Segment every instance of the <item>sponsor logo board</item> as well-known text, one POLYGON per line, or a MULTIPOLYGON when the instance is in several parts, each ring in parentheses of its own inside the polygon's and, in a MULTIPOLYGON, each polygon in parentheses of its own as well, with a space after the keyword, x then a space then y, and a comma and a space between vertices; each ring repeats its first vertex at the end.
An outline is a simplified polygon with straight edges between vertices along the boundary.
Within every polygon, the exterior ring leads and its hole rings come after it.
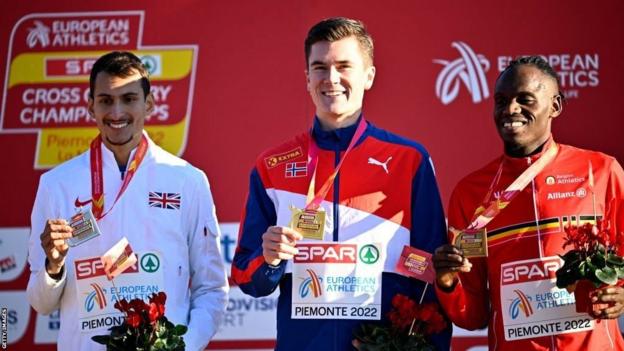
POLYGON ((180 155, 185 148, 192 103, 197 55, 197 47, 193 45, 159 46, 146 46, 142 44, 144 11, 113 11, 107 12, 42 13, 25 15, 15 24, 9 42, 4 94, 0 111, 0 133, 37 133, 37 145, 34 157, 34 169, 52 167, 86 150, 90 142, 98 133, 93 119, 86 110, 89 93, 88 79, 91 68, 97 58, 108 51, 117 50, 131 51, 141 58, 150 73, 155 107, 153 114, 146 118, 145 128, 156 143, 172 153, 180 155))

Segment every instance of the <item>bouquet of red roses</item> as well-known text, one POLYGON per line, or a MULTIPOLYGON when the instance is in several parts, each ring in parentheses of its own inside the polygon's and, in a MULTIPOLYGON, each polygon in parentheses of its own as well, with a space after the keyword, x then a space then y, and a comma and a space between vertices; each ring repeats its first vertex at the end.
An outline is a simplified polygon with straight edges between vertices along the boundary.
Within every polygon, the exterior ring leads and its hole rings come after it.
POLYGON ((106 345, 108 350, 136 350, 155 351, 160 350, 177 351, 186 349, 182 335, 186 333, 187 327, 183 325, 174 325, 164 316, 166 295, 163 291, 156 294, 152 294, 149 298, 149 303, 145 303, 142 299, 136 298, 129 302, 124 299, 116 302, 114 307, 127 315, 123 324, 109 328, 111 335, 100 335, 91 337, 95 342, 106 345))
POLYGON ((353 336, 360 342, 359 351, 422 351, 435 349, 427 338, 431 335, 446 329, 447 323, 440 311, 438 304, 433 302, 422 304, 418 304, 407 296, 397 293, 392 300, 392 309, 387 315, 391 325, 367 324, 362 324, 353 336))

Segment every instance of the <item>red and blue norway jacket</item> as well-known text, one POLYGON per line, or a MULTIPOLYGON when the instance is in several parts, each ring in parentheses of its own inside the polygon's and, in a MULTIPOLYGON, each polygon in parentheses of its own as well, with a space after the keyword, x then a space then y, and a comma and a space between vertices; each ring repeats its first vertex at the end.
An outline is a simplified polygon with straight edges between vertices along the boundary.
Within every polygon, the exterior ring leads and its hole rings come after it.
MULTIPOLYGON (((398 293, 404 294, 418 301, 426 283, 396 274, 394 268, 404 245, 410 245, 429 252, 447 242, 445 219, 430 157, 421 145, 377 128, 368 122, 366 130, 346 158, 327 196, 321 205, 326 212, 324 241, 343 242, 382 242, 387 251, 382 276, 382 323, 391 307, 391 299, 398 293)), ((312 135, 320 150, 317 171, 316 185, 320 187, 336 167, 353 137, 357 124, 332 131, 323 131, 316 118, 311 133, 303 133, 277 147, 268 150, 259 156, 251 173, 249 194, 241 222, 238 243, 232 266, 232 278, 246 294, 257 297, 271 294, 279 284, 280 292, 277 310, 277 350, 347 350, 352 347, 353 331, 362 321, 358 320, 318 319, 291 319, 292 278, 290 261, 282 261, 278 267, 272 267, 265 263, 262 253, 262 235, 271 225, 288 226, 291 219, 291 206, 304 208, 311 175, 306 168, 309 140, 312 135)), ((449 350, 451 333, 450 328, 432 338, 438 350, 449 350)), ((424 301, 436 300, 434 288, 428 287, 424 301)))

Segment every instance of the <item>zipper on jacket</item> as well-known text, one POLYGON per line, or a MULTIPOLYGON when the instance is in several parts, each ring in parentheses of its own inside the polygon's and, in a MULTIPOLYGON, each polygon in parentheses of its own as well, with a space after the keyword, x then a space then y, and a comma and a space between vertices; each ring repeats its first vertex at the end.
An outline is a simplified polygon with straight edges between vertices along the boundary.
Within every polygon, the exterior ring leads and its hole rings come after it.
MULTIPOLYGON (((333 241, 338 241, 339 233, 339 200, 339 183, 340 175, 339 171, 334 180, 333 185, 334 189, 333 196, 333 226, 334 224, 333 233, 333 241)), ((334 167, 337 167, 340 161, 340 147, 338 143, 335 153, 335 162, 334 167)))
MULTIPOLYGON (((540 220, 538 208, 537 195, 537 191, 535 185, 535 177, 531 181, 531 185, 534 214, 534 219, 537 233, 538 241, 538 245, 539 259, 544 257, 542 241, 541 235, 540 224, 540 220)), ((530 157, 527 157, 527 164, 530 166, 532 163, 530 157)))

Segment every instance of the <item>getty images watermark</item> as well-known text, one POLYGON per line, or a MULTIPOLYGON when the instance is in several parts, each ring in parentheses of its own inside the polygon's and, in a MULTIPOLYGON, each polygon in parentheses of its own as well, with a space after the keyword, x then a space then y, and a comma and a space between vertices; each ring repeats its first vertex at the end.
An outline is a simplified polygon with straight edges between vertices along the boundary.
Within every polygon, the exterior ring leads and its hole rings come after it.
POLYGON ((8 318, 8 310, 6 307, 2 307, 0 315, 1 339, 1 346, 2 350, 7 348, 8 336, 7 332, 8 318))

